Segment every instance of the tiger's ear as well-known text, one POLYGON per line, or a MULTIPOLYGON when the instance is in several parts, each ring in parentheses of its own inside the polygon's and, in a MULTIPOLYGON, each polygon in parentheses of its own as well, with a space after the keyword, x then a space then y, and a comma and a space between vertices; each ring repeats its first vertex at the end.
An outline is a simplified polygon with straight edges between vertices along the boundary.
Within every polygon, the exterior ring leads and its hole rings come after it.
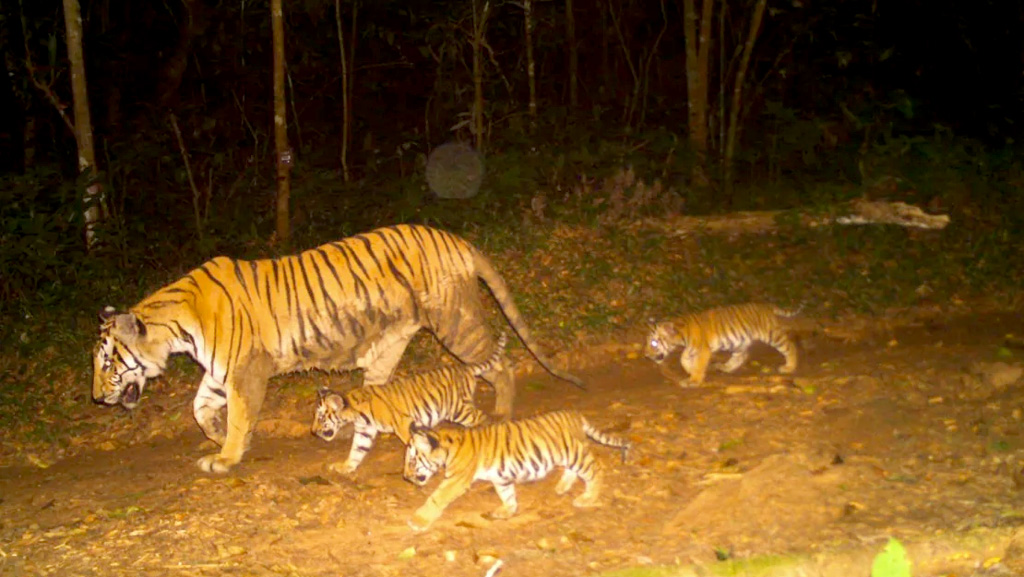
POLYGON ((434 432, 427 428, 419 426, 413 422, 410 426, 410 442, 419 452, 431 452, 435 450, 439 447, 439 442, 434 432))
POLYGON ((424 431, 418 431, 411 436, 410 443, 413 448, 420 453, 429 454, 438 449, 439 445, 438 441, 434 435, 424 431))
POLYGON ((101 323, 105 322, 117 314, 116 308, 108 305, 100 311, 98 316, 101 323))
POLYGON ((142 338, 146 337, 147 330, 145 325, 134 313, 119 313, 112 316, 113 322, 111 331, 114 336, 127 343, 135 342, 142 338))
POLYGON ((348 403, 346 397, 332 392, 326 388, 322 388, 318 391, 319 397, 319 402, 327 405, 329 409, 335 413, 340 413, 344 408, 348 407, 348 403))

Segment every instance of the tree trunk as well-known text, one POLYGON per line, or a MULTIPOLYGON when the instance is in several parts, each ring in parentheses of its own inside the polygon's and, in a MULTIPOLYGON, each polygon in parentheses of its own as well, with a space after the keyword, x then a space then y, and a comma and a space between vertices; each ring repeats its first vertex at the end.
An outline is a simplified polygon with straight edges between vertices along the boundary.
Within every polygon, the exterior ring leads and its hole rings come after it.
POLYGON ((531 131, 535 126, 537 113, 536 90, 535 65, 533 45, 533 25, 532 0, 523 0, 524 18, 524 36, 526 47, 527 68, 529 95, 529 101, 528 106, 530 118, 530 125, 531 131))
POLYGON ((740 62, 733 85, 732 101, 730 109, 727 138, 723 160, 723 182, 726 198, 731 199, 733 184, 732 180, 733 162, 736 141, 739 128, 741 102, 746 73, 755 41, 759 33, 766 5, 766 0, 759 0, 756 4, 740 62))
POLYGON ((566 20, 565 26, 566 36, 566 42, 569 48, 568 59, 569 85, 569 99, 570 109, 574 111, 578 104, 578 51, 576 43, 575 26, 575 22, 573 10, 573 0, 566 0, 565 14, 566 20))
POLYGON ((290 169, 293 163, 292 152, 289 146, 287 131, 287 116, 285 82, 284 26, 283 19, 282 0, 271 0, 271 7, 273 42, 273 84, 275 143, 277 162, 276 242, 283 247, 288 247, 290 234, 289 217, 290 185, 290 169))
POLYGON ((642 80, 642 88, 640 92, 640 109, 639 118, 637 124, 638 129, 644 125, 646 117, 646 103, 649 92, 650 76, 650 68, 657 55, 660 44, 668 28, 669 22, 666 7, 665 0, 660 0, 659 4, 663 20, 662 27, 657 36, 649 53, 643 61, 642 80))
POLYGON ((92 249, 95 243, 95 229, 102 217, 101 205, 103 189, 101 183, 97 182, 97 175, 87 89, 82 41, 82 21, 78 0, 63 0, 66 29, 68 58, 70 63, 74 114, 74 130, 77 146, 78 158, 79 182, 83 184, 83 198, 86 247, 92 249))
POLYGON ((473 12, 473 40, 472 44, 473 56, 474 100, 472 115, 472 124, 475 135, 476 149, 482 153, 485 145, 483 79, 483 46, 490 6, 490 0, 484 0, 482 8, 479 7, 480 0, 471 0, 473 12))
POLYGON ((633 118, 639 98, 641 85, 641 79, 632 58, 626 38, 621 25, 621 21, 614 11, 612 4, 613 0, 609 0, 608 5, 608 12, 621 47, 623 54, 623 58, 627 65, 634 83, 632 92, 628 102, 624 109, 622 120, 627 130, 632 127, 633 118))
POLYGON ((704 0, 698 28, 698 18, 695 0, 684 0, 684 26, 686 61, 688 108, 688 125, 690 146, 697 157, 697 162, 694 167, 694 180, 701 184, 706 183, 706 168, 708 145, 708 99, 709 81, 708 76, 710 52, 710 37, 714 0, 704 0))
POLYGON ((353 72, 355 41, 355 35, 357 28, 358 0, 352 0, 352 16, 350 40, 350 49, 346 49, 342 23, 340 0, 335 0, 336 20, 342 71, 342 127, 340 160, 342 167, 343 179, 346 183, 351 181, 351 175, 348 163, 348 153, 351 140, 352 100, 353 72))
POLYGON ((205 32, 209 22, 208 14, 201 0, 182 0, 184 13, 179 24, 177 42, 172 53, 164 63, 161 69, 156 92, 159 106, 167 107, 178 98, 178 90, 188 66, 193 41, 205 32))

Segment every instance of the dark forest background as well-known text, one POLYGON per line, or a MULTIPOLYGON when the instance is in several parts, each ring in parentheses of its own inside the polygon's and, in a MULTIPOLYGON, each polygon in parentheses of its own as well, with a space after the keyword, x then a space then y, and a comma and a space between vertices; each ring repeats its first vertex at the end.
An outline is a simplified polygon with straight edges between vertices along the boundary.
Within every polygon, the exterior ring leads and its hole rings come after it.
MULTIPOLYGON (((686 53, 682 0, 577 0, 572 7, 579 61, 576 102, 572 101, 565 1, 532 2, 537 114, 530 114, 522 2, 489 2, 483 83, 487 176, 480 195, 464 201, 439 200, 425 187, 424 159, 437 145, 454 140, 474 141, 467 122, 473 106, 472 1, 290 1, 284 4, 289 135, 294 152, 291 247, 274 243, 274 165, 271 24, 268 2, 86 0, 81 3, 89 97, 107 213, 96 249, 87 253, 81 236, 83 179, 77 175, 75 139, 57 110, 70 111, 71 97, 62 4, 55 0, 3 0, 0 4, 0 107, 0 302, 7 340, 48 306, 91 312, 110 302, 123 305, 215 254, 249 257, 306 247, 383 224, 418 220, 464 231, 540 213, 568 222, 588 223, 609 206, 607 190, 588 184, 630 168, 636 179, 659 187, 631 217, 822 205, 881 190, 887 197, 947 211, 980 206, 1003 219, 1016 212, 1020 169, 1016 153, 1024 119, 1024 3, 997 1, 769 1, 742 88, 735 170, 725 183, 720 168, 737 65, 757 1, 719 0, 713 6, 708 81, 708 154, 696 154, 689 143, 686 53), (353 48, 351 181, 341 173, 342 74, 338 34, 339 23, 353 48), (190 185, 171 123, 172 115, 181 130, 196 185, 190 185), (1001 182, 993 190, 936 185, 973 179, 1001 182), (593 202, 580 201, 580 188, 594 194, 593 202)), ((76 322, 91 327, 93 315, 76 312, 76 322)))

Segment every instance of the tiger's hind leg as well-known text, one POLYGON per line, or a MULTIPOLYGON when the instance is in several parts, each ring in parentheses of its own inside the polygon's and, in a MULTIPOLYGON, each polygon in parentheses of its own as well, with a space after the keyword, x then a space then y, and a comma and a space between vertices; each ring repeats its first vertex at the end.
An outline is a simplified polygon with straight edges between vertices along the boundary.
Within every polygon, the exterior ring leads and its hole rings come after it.
POLYGON ((493 484, 496 492, 501 500, 503 504, 486 516, 493 519, 507 519, 515 515, 518 508, 518 504, 516 495, 514 482, 507 482, 495 481, 493 484))
POLYGON ((565 468, 563 473, 555 488, 555 494, 562 495, 570 490, 577 480, 578 476, 571 468, 565 468))
POLYGON ((732 373, 741 367, 748 359, 750 345, 748 344, 734 350, 728 360, 717 367, 721 371, 725 373, 732 373))
MULTIPOLYGON (((600 506, 599 502, 602 482, 602 473, 599 464, 590 451, 585 447, 579 447, 577 458, 571 461, 575 463, 574 472, 585 484, 585 491, 573 500, 573 506, 581 508, 600 506)), ((569 472, 568 466, 565 473, 569 472)))
POLYGON ((791 338, 786 334, 782 332, 773 333, 773 337, 769 344, 785 357, 785 364, 778 369, 781 374, 791 374, 796 371, 798 359, 797 347, 791 338))
POLYGON ((513 414, 513 407, 515 395, 515 377, 511 365, 506 361, 502 361, 501 366, 493 370, 480 376, 492 385, 495 390, 495 396, 494 415, 496 420, 501 421, 506 421, 511 419, 513 414))
POLYGON ((381 385, 390 382, 404 352, 412 338, 419 331, 420 325, 412 325, 385 333, 357 364, 365 368, 363 379, 363 386, 381 385))
POLYGON ((199 459, 197 464, 201 470, 210 473, 224 473, 239 462, 248 448, 265 395, 267 382, 272 372, 272 364, 270 360, 261 358, 247 363, 239 361, 238 366, 245 367, 244 372, 229 374, 226 379, 227 427, 225 440, 219 453, 207 455, 199 459))
POLYGON ((226 433, 221 411, 227 405, 227 395, 223 386, 215 381, 207 371, 201 382, 193 403, 194 418, 208 438, 220 446, 224 445, 226 438, 226 433))
MULTIPOLYGON (((458 315, 459 322, 446 325, 433 327, 434 333, 446 348, 464 364, 471 365, 483 363, 490 359, 498 344, 488 328, 478 296, 474 294, 475 304, 466 304, 474 299, 464 300, 458 315)), ((481 378, 493 386, 496 395, 494 413, 496 420, 508 420, 512 416, 515 393, 515 376, 510 363, 503 354, 499 363, 491 370, 482 374, 481 378)))

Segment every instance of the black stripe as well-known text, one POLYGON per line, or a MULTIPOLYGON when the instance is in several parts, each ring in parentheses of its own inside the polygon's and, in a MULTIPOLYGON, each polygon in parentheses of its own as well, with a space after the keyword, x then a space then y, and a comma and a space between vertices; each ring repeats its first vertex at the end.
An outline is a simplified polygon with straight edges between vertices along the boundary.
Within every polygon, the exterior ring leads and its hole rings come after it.
MULTIPOLYGON (((299 269, 301 270, 306 289, 311 301, 313 309, 319 312, 319 308, 317 304, 312 284, 309 279, 307 272, 305 263, 301 256, 299 258, 299 269)), ((309 258, 313 258, 311 254, 309 258)), ((321 289, 322 287, 322 279, 321 282, 321 289)))
POLYGON ((303 345, 307 342, 306 325, 306 321, 299 298, 299 288, 298 286, 299 278, 295 271, 295 265, 294 258, 288 258, 287 261, 293 285, 293 290, 291 293, 294 298, 294 308, 290 306, 289 309, 290 317, 298 321, 299 329, 299 337, 300 341, 303 345))
MULTIPOLYGON (((376 250, 371 240, 365 236, 359 236, 354 238, 364 244, 368 256, 372 259, 377 270, 383 273, 383 269, 379 260, 377 257, 376 250)), ((379 230, 371 233, 380 236, 379 230)))
MULTIPOLYGON (((369 278, 369 274, 362 261, 357 256, 352 248, 347 245, 339 245, 338 248, 345 260, 347 270, 351 276, 355 286, 358 299, 362 301, 365 305, 366 313, 371 315, 375 312, 372 306, 369 288, 366 282, 369 278), (362 274, 358 274, 355 267, 357 267, 362 274)), ((384 302, 388 303, 385 297, 384 302)))
POLYGON ((247 284, 241 269, 241 262, 237 260, 233 260, 233 266, 234 274, 239 283, 244 291, 248 292, 247 284))
POLYGON ((438 281, 434 274, 436 267, 432 267, 429 262, 426 262, 426 254, 423 234, 424 232, 423 227, 409 227, 410 242, 414 245, 416 252, 420 255, 421 269, 417 272, 422 276, 425 287, 430 290, 437 285, 438 281))
POLYGON ((448 271, 453 272, 464 267, 458 266, 455 261, 455 254, 459 252, 455 237, 442 231, 435 231, 436 235, 440 237, 444 246, 444 250, 438 250, 436 257, 439 262, 439 266, 448 271))
POLYGON ((413 319, 419 322, 421 317, 419 304, 415 292, 414 288, 408 278, 396 267, 391 259, 388 259, 388 265, 391 272, 394 276, 396 281, 403 286, 408 294, 408 297, 413 309, 412 313, 413 319))
MULTIPOLYGON (((328 315, 336 333, 335 337, 338 338, 345 334, 343 326, 339 317, 339 310, 336 302, 326 286, 324 277, 321 268, 314 257, 313 265, 316 269, 321 291, 327 310, 328 315)), ((323 259, 326 266, 336 281, 340 291, 344 291, 344 285, 342 285, 336 270, 324 251, 317 249, 317 254, 323 259)))

